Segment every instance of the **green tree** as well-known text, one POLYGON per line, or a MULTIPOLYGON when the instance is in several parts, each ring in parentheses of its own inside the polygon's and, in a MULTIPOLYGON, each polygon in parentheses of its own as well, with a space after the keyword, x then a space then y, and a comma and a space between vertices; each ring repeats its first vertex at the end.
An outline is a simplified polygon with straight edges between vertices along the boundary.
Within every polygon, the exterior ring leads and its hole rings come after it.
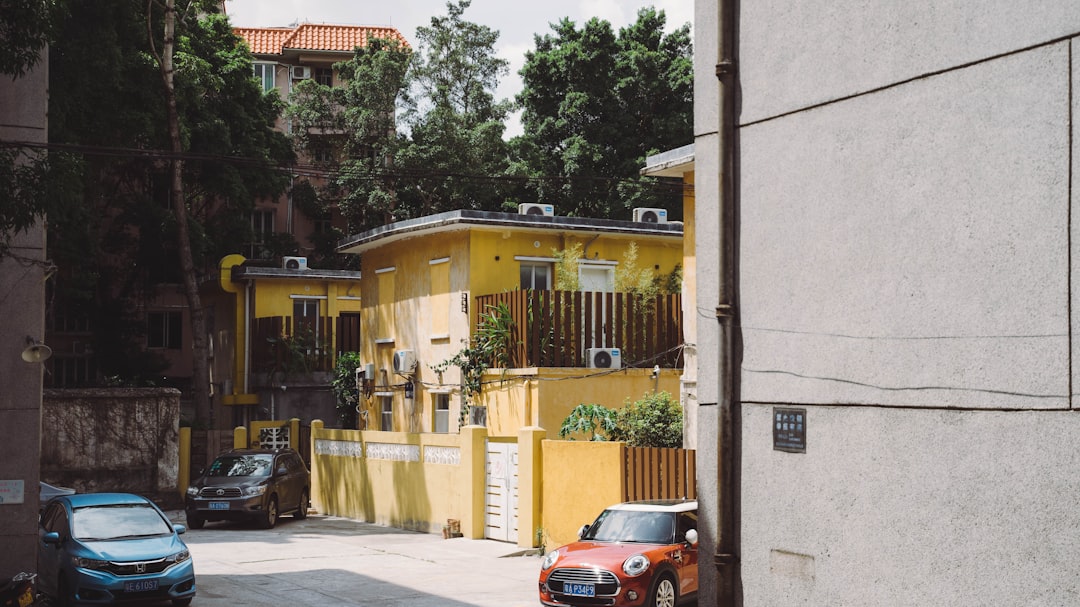
POLYGON ((447 15, 432 18, 429 27, 418 27, 416 34, 418 48, 409 72, 409 94, 406 98, 405 125, 409 132, 409 140, 399 153, 396 166, 414 177, 408 188, 403 188, 400 195, 414 217, 455 209, 500 210, 508 190, 501 180, 476 178, 498 176, 507 170, 508 147, 502 138, 511 104, 508 100, 497 101, 494 93, 501 77, 508 72, 508 62, 496 56, 495 46, 500 34, 491 28, 467 21, 463 17, 472 0, 447 2, 447 15))
POLYGON ((562 423, 558 436, 563 439, 572 440, 576 434, 584 434, 588 436, 590 441, 600 441, 615 440, 611 437, 618 435, 618 412, 598 404, 583 404, 576 406, 562 423))
POLYGON ((657 179, 638 176, 647 155, 686 144, 692 140, 692 53, 688 24, 665 35, 666 13, 650 8, 640 9, 636 22, 615 34, 609 22, 593 18, 579 28, 567 18, 552 26, 553 34, 535 37, 536 48, 528 53, 521 73, 525 85, 516 102, 521 106, 524 134, 512 141, 514 161, 509 171, 533 178, 534 196, 555 205, 562 214, 608 218, 627 218, 628 209, 637 206, 666 207, 674 218, 682 215, 679 188, 657 179))
POLYGON ((681 448, 683 443, 683 417, 681 404, 668 393, 664 391, 645 395, 642 399, 632 402, 628 401, 618 414, 618 431, 614 440, 625 440, 629 446, 648 447, 681 448))
MULTIPOLYGON (((82 152, 74 171, 75 194, 49 213, 50 254, 59 268, 53 287, 54 306, 85 315, 95 329, 95 351, 103 374, 130 379, 154 377, 163 367, 143 349, 139 310, 163 283, 193 283, 226 252, 239 252, 240 243, 249 242, 247 216, 256 197, 277 195, 288 185, 288 177, 274 167, 293 158, 287 138, 272 129, 283 105, 276 95, 264 95, 252 76, 251 57, 213 2, 176 2, 172 53, 165 52, 165 16, 134 0, 104 0, 92 3, 58 0, 57 36, 50 49, 50 140, 55 144, 75 146, 82 152), (176 111, 174 128, 170 131, 168 94, 160 63, 171 54, 176 111), (179 166, 182 190, 177 190, 172 167, 179 166), (180 262, 185 243, 190 249, 190 265, 180 262), (181 221, 188 225, 188 236, 182 238, 181 221)), ((192 391, 205 393, 209 386, 206 378, 193 380, 192 391)), ((202 309, 196 300, 188 302, 194 316, 202 309)), ((204 407, 198 414, 204 422, 209 411, 204 407)), ((194 339, 207 332, 193 327, 194 339)))
POLYGON ((338 414, 343 428, 350 429, 357 429, 359 397, 359 391, 356 380, 356 370, 361 364, 360 354, 353 352, 345 352, 338 357, 333 372, 333 376, 330 383, 332 391, 335 397, 338 414))

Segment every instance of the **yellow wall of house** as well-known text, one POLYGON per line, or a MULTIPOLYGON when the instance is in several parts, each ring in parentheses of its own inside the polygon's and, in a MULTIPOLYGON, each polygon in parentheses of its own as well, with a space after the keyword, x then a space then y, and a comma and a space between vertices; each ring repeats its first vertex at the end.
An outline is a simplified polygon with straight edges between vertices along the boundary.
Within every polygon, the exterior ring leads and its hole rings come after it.
POLYGON ((535 426, 545 429, 551 438, 556 438, 563 421, 578 404, 597 404, 616 409, 622 408, 627 400, 635 401, 654 391, 667 391, 677 403, 679 396, 681 370, 675 369, 661 369, 658 379, 652 379, 652 369, 625 369, 612 373, 600 372, 596 369, 568 368, 543 368, 510 371, 504 374, 498 371, 489 372, 484 379, 486 385, 480 403, 487 406, 487 426, 491 436, 515 436, 523 426, 535 426))
POLYGON ((602 510, 611 505, 621 502, 624 494, 624 482, 622 464, 622 451, 624 444, 620 442, 600 442, 544 440, 542 444, 542 502, 543 506, 542 525, 545 547, 552 549, 577 539, 577 532, 583 524, 591 524, 602 510))

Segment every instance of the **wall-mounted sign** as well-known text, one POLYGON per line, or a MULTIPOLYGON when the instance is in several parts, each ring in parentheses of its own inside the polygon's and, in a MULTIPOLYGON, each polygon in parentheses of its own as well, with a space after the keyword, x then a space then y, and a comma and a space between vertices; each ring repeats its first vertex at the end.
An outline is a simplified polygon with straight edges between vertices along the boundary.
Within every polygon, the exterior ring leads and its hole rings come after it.
POLYGON ((0 504, 20 504, 24 503, 24 481, 20 479, 16 480, 0 480, 0 504))
POLYGON ((773 444, 774 450, 797 453, 806 453, 806 409, 784 408, 775 407, 773 411, 773 444))

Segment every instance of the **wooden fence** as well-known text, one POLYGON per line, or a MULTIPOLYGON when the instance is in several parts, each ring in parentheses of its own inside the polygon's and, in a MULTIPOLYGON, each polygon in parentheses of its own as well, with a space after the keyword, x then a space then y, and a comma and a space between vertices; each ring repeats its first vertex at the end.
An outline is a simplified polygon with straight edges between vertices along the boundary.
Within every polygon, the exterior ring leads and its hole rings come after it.
POLYGON ((302 373, 331 371, 336 358, 335 353, 360 351, 360 323, 358 314, 343 314, 337 318, 323 317, 295 322, 293 317, 264 317, 254 319, 250 345, 255 369, 262 372, 278 371, 302 373), (330 331, 336 324, 336 332, 330 331))
POLYGON ((696 452, 692 450, 671 448, 635 447, 624 447, 625 490, 624 501, 663 499, 696 499, 696 452))
POLYGON ((683 319, 681 295, 675 294, 658 296, 650 300, 628 293, 523 290, 478 296, 475 308, 477 327, 483 323, 483 317, 500 304, 505 305, 512 319, 512 333, 510 357, 512 367, 579 367, 588 366, 584 358, 588 348, 620 348, 623 366, 680 368, 683 339, 683 319))

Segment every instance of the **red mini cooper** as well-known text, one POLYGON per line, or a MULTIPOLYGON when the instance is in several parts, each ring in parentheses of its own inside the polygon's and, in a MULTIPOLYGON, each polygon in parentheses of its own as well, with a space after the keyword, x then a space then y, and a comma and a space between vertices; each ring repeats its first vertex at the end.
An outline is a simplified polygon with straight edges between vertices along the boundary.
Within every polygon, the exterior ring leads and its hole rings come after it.
POLYGON ((582 527, 578 541, 549 552, 543 560, 539 580, 539 597, 542 604, 552 607, 571 606, 575 607, 612 606, 673 607, 680 602, 695 600, 698 587, 697 556, 697 501, 659 501, 629 502, 610 507, 600 514, 593 524, 582 527))

